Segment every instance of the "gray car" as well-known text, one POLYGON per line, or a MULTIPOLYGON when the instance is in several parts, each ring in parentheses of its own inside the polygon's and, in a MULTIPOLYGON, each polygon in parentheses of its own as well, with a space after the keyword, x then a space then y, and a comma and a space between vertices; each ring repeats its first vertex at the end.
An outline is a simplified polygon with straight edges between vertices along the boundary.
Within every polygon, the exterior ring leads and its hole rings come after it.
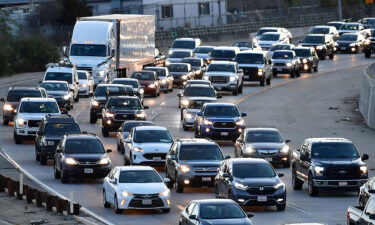
POLYGON ((181 119, 183 122, 183 128, 186 132, 189 128, 193 128, 196 114, 201 111, 201 109, 205 103, 215 103, 217 102, 217 98, 207 97, 191 97, 187 106, 187 107, 181 110, 181 119))
POLYGON ((291 140, 284 140, 278 130, 273 128, 249 128, 244 130, 244 131, 236 141, 234 149, 235 156, 238 157, 262 158, 273 164, 282 164, 286 168, 290 167, 291 155, 291 150, 287 144, 291 140))
POLYGON ((73 92, 69 90, 68 82, 64 81, 45 81, 40 84, 40 87, 44 88, 47 91, 48 97, 53 98, 56 100, 61 110, 62 109, 71 110, 73 107, 73 103, 74 101, 73 96, 73 92))
POLYGON ((293 50, 278 50, 276 51, 275 51, 272 57, 273 69, 273 77, 276 77, 279 73, 290 74, 290 78, 300 77, 300 59, 298 58, 293 50))

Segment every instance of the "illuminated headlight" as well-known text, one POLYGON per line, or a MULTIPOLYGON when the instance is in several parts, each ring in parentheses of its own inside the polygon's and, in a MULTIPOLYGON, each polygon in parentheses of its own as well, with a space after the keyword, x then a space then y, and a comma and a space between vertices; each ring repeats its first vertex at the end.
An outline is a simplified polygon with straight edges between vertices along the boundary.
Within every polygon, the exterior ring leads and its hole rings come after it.
POLYGON ((255 37, 251 40, 254 42, 257 42, 258 39, 255 37))
POLYGON ((187 80, 188 79, 187 75, 182 75, 184 76, 181 76, 182 81, 183 80, 187 80))
POLYGON ((314 166, 315 173, 318 175, 322 175, 324 171, 324 167, 316 166, 315 168, 314 166))
POLYGON ((163 197, 168 197, 170 195, 170 191, 171 190, 167 189, 166 190, 158 194, 163 197))
POLYGON ((86 84, 82 84, 81 86, 85 88, 89 85, 86 84))
POLYGON ((250 146, 247 146, 246 148, 246 152, 251 153, 257 152, 256 151, 256 150, 250 146))
POLYGON ((126 197, 134 195, 131 193, 126 191, 122 191, 121 193, 122 197, 126 198, 126 197))
POLYGON ((370 40, 365 40, 364 45, 369 45, 370 44, 370 40))
POLYGON ((99 102, 95 100, 92 100, 91 104, 93 104, 91 105, 95 107, 99 106, 99 102))
POLYGON ((199 70, 198 70, 194 72, 197 76, 198 75, 202 72, 199 70))
POLYGON ((234 76, 230 76, 229 79, 230 82, 236 81, 236 77, 234 76))
POLYGON ((181 164, 180 169, 182 173, 186 173, 190 172, 190 167, 187 165, 182 165, 181 164))
POLYGON ((150 88, 155 88, 157 86, 155 84, 151 84, 147 86, 150 88))
POLYGON ((236 122, 237 127, 238 126, 243 126, 245 123, 243 119, 242 119, 236 122))
POLYGON ((110 118, 114 117, 114 114, 112 113, 106 112, 105 115, 107 117, 112 117, 110 118))
POLYGON ((64 95, 63 98, 65 100, 69 100, 70 99, 70 95, 68 94, 66 95, 64 95))
POLYGON ((136 114, 136 117, 139 118, 145 118, 146 117, 146 113, 143 111, 141 112, 136 114))
POLYGON ((144 90, 143 89, 139 89, 139 93, 142 94, 144 93, 144 90))
POLYGON ((110 159, 107 157, 103 158, 97 163, 100 165, 108 165, 110 163, 110 159))
POLYGON ((162 80, 161 82, 162 84, 166 84, 167 81, 166 80, 162 80))
POLYGON ((316 49, 318 50, 322 50, 323 48, 323 46, 317 46, 316 49))
POLYGON ((181 102, 181 105, 185 107, 188 106, 189 102, 189 100, 185 99, 184 98, 181 102))
POLYGON ((209 76, 203 76, 203 80, 209 80, 209 76))
POLYGON ((247 190, 248 188, 249 187, 245 185, 240 183, 234 182, 234 186, 238 189, 243 190, 247 190))
POLYGON ((17 121, 16 121, 19 126, 24 126, 25 124, 25 120, 21 118, 17 118, 17 121))
POLYGON ((4 111, 12 111, 13 109, 13 107, 11 105, 7 104, 6 103, 3 107, 4 111))
POLYGON ((144 152, 144 150, 142 148, 136 147, 133 149, 135 152, 144 152))
POLYGON ((66 158, 65 158, 64 162, 69 165, 77 165, 78 164, 77 161, 72 158, 68 158, 70 157, 66 158))
POLYGON ((174 52, 171 50, 170 50, 168 51, 168 55, 170 55, 174 52))
POLYGON ((352 52, 356 51, 356 48, 355 47, 351 47, 351 51, 354 51, 352 52))
POLYGON ((264 69, 260 68, 258 70, 258 76, 262 76, 263 74, 263 70, 264 69))
POLYGON ((286 145, 279 151, 282 153, 288 153, 289 151, 289 147, 290 146, 286 145))
POLYGON ((357 44, 354 43, 350 44, 350 47, 355 47, 356 45, 357 44))
POLYGON ((185 116, 185 118, 190 119, 194 118, 193 117, 193 115, 189 113, 186 113, 185 116))
POLYGON ((214 123, 212 121, 204 119, 206 120, 203 121, 204 125, 211 125, 214 123))
POLYGON ((286 64, 287 67, 292 67, 294 65, 290 62, 289 62, 287 63, 286 64))
POLYGON ((302 61, 303 63, 307 63, 307 59, 303 59, 302 61))
POLYGON ((281 189, 285 187, 285 184, 282 182, 281 182, 277 184, 272 187, 277 190, 277 189, 281 189))
POLYGON ((362 166, 361 165, 360 170, 362 174, 367 174, 368 170, 367 171, 367 166, 362 166))
POLYGON ((166 66, 170 65, 170 63, 171 62, 167 61, 165 63, 166 66))
POLYGON ((103 77, 104 75, 104 71, 100 71, 95 75, 98 76, 103 77))

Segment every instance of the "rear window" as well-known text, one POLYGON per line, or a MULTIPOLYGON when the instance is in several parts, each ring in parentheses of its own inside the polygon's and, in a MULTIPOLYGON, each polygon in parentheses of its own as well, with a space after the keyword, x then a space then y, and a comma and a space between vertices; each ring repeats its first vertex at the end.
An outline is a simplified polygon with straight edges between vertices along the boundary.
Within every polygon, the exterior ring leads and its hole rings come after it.
POLYGON ((195 46, 195 41, 189 41, 179 40, 175 40, 172 45, 171 47, 174 48, 189 49, 193 49, 197 46, 195 46))
POLYGON ((131 79, 132 78, 140 80, 155 80, 155 77, 153 73, 151 72, 152 73, 139 72, 135 72, 131 75, 131 79))
POLYGON ((7 101, 10 102, 19 102, 21 98, 32 97, 42 97, 42 95, 40 91, 38 90, 12 90, 8 92, 7 101))
POLYGON ((214 89, 210 87, 198 87, 190 86, 186 88, 184 92, 184 96, 198 97, 202 96, 207 97, 216 97, 216 94, 214 89))
POLYGON ((165 69, 157 68, 145 68, 145 70, 153 71, 156 72, 156 73, 158 77, 162 77, 166 76, 166 71, 165 69))
POLYGON ((73 77, 72 73, 53 72, 48 72, 45 76, 44 80, 50 80, 65 81, 69 83, 67 84, 72 84, 72 81, 73 77))
POLYGON ((171 52, 173 53, 168 56, 171 58, 183 58, 190 57, 191 55, 191 53, 189 52, 177 51, 173 51, 175 52, 171 52))
POLYGON ((118 86, 98 86, 95 91, 94 96, 107 96, 105 95, 112 96, 117 96, 126 95, 128 94, 125 88, 126 87, 118 86))

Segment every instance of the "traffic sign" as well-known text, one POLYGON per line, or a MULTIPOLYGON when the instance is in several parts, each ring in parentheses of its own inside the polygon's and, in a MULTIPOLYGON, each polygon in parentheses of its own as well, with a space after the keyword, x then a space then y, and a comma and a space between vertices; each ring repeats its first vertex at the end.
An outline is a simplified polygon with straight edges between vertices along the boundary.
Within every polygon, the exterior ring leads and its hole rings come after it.
POLYGON ((365 4, 373 4, 374 2, 374 0, 365 0, 365 4))

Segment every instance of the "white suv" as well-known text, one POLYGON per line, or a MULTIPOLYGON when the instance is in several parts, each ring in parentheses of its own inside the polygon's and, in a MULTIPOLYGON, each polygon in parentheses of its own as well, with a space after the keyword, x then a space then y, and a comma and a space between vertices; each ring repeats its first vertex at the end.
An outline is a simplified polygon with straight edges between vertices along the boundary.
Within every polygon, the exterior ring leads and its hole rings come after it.
POLYGON ((19 105, 17 109, 17 113, 14 119, 14 140, 16 144, 21 144, 23 139, 35 137, 37 132, 39 129, 39 125, 42 119, 47 115, 57 115, 61 114, 58 104, 54 98, 22 98, 19 105))
POLYGON ((64 63, 54 64, 49 64, 44 76, 43 81, 49 81, 54 80, 61 81, 65 81, 69 84, 69 88, 73 93, 73 95, 75 102, 79 102, 79 82, 77 70, 75 65, 70 63, 68 63, 62 62, 64 63))

